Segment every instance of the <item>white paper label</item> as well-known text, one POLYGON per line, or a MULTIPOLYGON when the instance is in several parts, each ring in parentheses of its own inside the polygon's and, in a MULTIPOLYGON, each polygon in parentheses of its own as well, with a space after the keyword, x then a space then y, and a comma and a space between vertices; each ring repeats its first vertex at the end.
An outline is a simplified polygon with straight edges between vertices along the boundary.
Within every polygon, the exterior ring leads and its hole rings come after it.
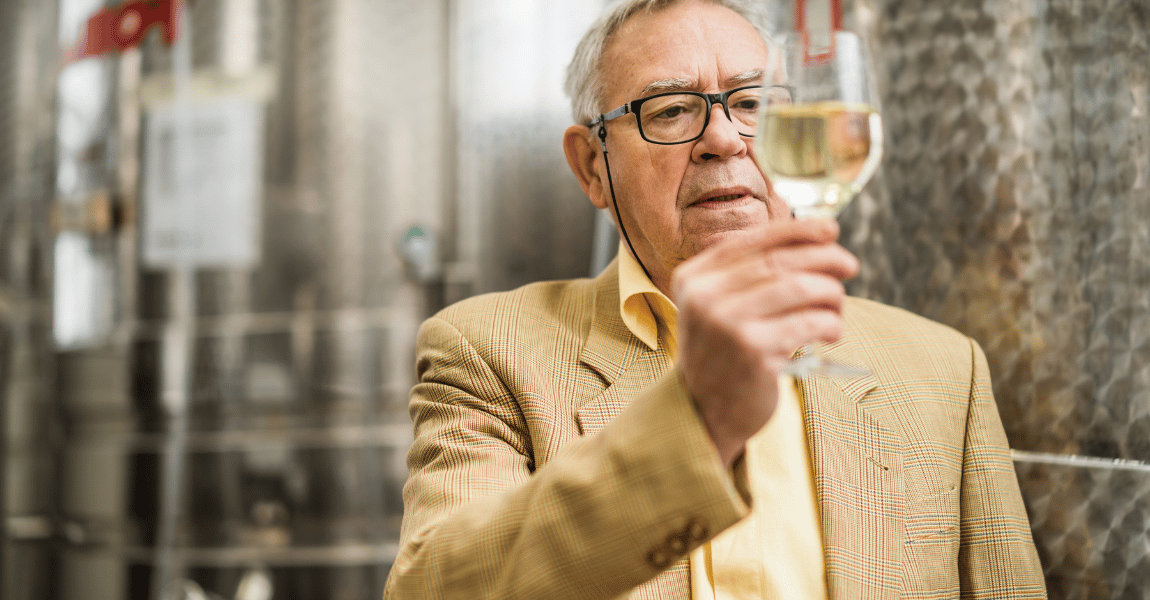
POLYGON ((194 104, 156 106, 149 110, 145 134, 143 195, 142 260, 149 267, 170 267, 182 263, 205 267, 236 268, 251 267, 259 261, 260 235, 260 198, 262 193, 263 109, 259 102, 248 98, 230 97, 194 104))

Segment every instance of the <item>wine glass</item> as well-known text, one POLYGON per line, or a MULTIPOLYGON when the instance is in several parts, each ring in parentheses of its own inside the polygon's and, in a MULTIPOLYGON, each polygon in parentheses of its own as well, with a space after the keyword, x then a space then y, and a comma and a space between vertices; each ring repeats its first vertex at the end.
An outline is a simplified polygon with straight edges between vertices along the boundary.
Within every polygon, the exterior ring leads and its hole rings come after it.
MULTIPOLYGON (((764 73, 764 95, 761 103, 755 142, 756 159, 760 168, 797 218, 836 218, 878 169, 882 157, 883 133, 878 95, 865 46, 856 34, 840 30, 832 33, 830 46, 813 53, 808 34, 797 32, 779 40, 768 41, 768 65, 764 73)), ((798 377, 812 373, 862 375, 865 371, 827 361, 815 346, 802 357, 792 361, 785 371, 798 377)))

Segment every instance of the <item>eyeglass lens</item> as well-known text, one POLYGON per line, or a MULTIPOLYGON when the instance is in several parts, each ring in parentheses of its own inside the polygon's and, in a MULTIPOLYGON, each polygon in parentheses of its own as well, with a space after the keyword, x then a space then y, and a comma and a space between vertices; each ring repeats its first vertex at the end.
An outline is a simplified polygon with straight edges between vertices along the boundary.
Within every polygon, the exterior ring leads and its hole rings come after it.
MULTIPOLYGON (((707 121, 708 113, 707 100, 701 96, 683 93, 658 96, 647 100, 640 106, 639 119, 643 135, 651 141, 667 143, 686 141, 700 136, 707 121)), ((740 135, 755 136, 760 100, 763 92, 760 87, 737 91, 729 97, 727 103, 730 119, 740 135)))

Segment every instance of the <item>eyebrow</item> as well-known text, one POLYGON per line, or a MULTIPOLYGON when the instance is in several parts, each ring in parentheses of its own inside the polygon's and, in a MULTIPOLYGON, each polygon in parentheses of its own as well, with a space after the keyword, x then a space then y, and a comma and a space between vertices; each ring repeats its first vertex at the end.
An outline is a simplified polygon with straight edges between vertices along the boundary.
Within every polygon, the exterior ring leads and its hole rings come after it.
POLYGON ((672 78, 668 79, 658 80, 647 85, 639 94, 644 96, 649 94, 684 90, 697 87, 696 80, 681 78, 672 78))
POLYGON ((733 76, 726 81, 729 87, 736 87, 740 84, 755 83, 760 82, 764 75, 764 69, 753 69, 733 76))
MULTIPOLYGON (((698 81, 694 79, 678 78, 670 78, 650 82, 639 94, 643 96, 660 93, 696 89, 698 88, 698 81)), ((727 79, 724 87, 729 88, 737 87, 741 84, 761 81, 764 73, 764 69, 753 69, 735 75, 727 79)))

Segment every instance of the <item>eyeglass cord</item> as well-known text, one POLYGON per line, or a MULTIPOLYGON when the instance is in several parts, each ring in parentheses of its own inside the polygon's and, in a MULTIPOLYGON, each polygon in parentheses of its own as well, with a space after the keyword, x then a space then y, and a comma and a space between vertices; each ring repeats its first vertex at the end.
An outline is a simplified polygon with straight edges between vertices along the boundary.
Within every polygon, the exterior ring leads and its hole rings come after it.
POLYGON ((619 210, 613 183, 606 142, 607 133, 605 127, 605 123, 601 122, 599 126, 598 135, 600 139, 606 168, 613 207, 616 215, 619 228, 632 254, 649 280, 654 284, 653 279, 638 254, 635 250, 623 223, 619 210))

